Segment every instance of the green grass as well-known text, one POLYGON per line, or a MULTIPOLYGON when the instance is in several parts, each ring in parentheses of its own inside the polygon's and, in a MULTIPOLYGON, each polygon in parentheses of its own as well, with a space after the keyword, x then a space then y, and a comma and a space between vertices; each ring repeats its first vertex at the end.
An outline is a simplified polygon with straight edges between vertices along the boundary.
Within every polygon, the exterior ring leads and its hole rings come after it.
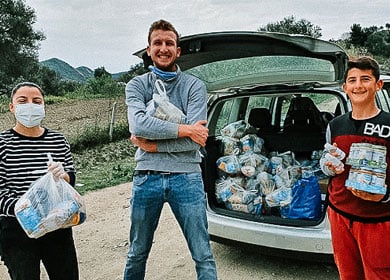
POLYGON ((109 129, 96 125, 84 128, 76 137, 70 138, 71 149, 76 167, 76 188, 81 194, 90 191, 116 185, 123 183, 132 181, 132 175, 135 167, 134 154, 136 149, 133 144, 129 141, 128 123, 117 123, 113 130, 112 139, 109 135, 109 129))
POLYGON ((76 178, 77 187, 76 188, 81 194, 90 191, 116 185, 123 183, 132 181, 132 175, 135 167, 134 154, 136 149, 128 139, 118 141, 86 149, 80 152, 73 152, 74 161, 77 169, 76 178))
POLYGON ((9 110, 9 97, 8 97, 5 95, 0 95, 0 114, 3 113, 8 112, 9 110))

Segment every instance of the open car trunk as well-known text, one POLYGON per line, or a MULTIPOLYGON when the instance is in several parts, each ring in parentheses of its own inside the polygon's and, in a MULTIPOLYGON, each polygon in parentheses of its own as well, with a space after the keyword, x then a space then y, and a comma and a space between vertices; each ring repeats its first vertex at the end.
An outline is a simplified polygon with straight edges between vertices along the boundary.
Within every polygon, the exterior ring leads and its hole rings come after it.
POLYGON ((324 150, 326 126, 329 120, 347 110, 347 102, 337 90, 314 89, 306 85, 286 87, 278 90, 271 87, 260 87, 231 95, 222 95, 210 105, 208 123, 210 136, 206 145, 206 153, 202 166, 209 207, 217 214, 247 220, 280 225, 299 226, 312 226, 321 223, 325 216, 325 203, 326 191, 329 180, 322 172, 319 166, 319 160, 324 150))

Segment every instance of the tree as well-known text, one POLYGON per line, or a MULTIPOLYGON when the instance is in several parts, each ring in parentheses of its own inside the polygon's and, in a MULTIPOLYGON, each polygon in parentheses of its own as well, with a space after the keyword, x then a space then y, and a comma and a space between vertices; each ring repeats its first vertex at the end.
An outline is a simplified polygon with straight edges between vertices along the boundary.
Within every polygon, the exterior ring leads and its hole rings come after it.
POLYGON ((130 67, 129 71, 121 76, 118 80, 120 82, 126 83, 136 76, 141 75, 149 71, 149 70, 144 68, 143 62, 138 63, 130 67))
POLYGON ((360 47, 364 46, 365 40, 366 42, 367 37, 360 24, 353 24, 350 29, 351 29, 349 40, 347 40, 348 43, 356 47, 360 47))
POLYGON ((360 24, 353 24, 350 29, 351 29, 350 36, 348 43, 356 47, 365 47, 367 42, 368 37, 372 34, 380 30, 381 29, 376 26, 366 27, 362 28, 360 24))
POLYGON ((384 30, 380 31, 374 32, 368 36, 366 44, 367 50, 371 53, 376 56, 379 56, 390 57, 390 31, 388 30, 384 30))
POLYGON ((57 95, 58 91, 58 87, 60 80, 55 71, 52 70, 47 67, 37 63, 35 68, 34 73, 30 74, 29 80, 36 83, 41 86, 45 94, 52 95, 57 95))
POLYGON ((18 80, 23 79, 28 79, 36 68, 38 63, 38 56, 39 42, 45 39, 44 33, 34 30, 32 26, 36 21, 35 11, 26 5, 23 0, 1 0, 0 3, 0 89, 8 92, 13 83, 18 80))
POLYGON ((107 71, 106 70, 104 66, 97 68, 94 70, 94 77, 97 78, 104 76, 108 76, 111 77, 111 74, 107 71))
POLYGON ((390 57, 390 29, 389 31, 390 24, 386 23, 385 28, 382 26, 379 27, 375 26, 365 27, 361 27, 360 24, 353 24, 350 29, 351 29, 350 35, 346 42, 348 48, 362 48, 366 49, 368 53, 375 56, 390 57))
POLYGON ((322 36, 321 31, 322 30, 319 26, 315 26, 311 23, 305 19, 301 19, 297 22, 294 16, 285 17, 282 21, 274 23, 269 23, 265 26, 260 27, 257 31, 262 31, 277 32, 291 34, 299 34, 306 35, 310 36, 314 38, 319 38, 322 36))

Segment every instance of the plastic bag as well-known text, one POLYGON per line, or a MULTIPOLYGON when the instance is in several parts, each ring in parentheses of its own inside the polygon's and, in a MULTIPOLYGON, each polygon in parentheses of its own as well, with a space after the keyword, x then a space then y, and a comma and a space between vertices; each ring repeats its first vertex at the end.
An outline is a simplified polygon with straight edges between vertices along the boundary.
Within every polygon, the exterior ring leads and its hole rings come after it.
POLYGON ((238 139, 242 138, 247 132, 249 128, 249 125, 244 122, 246 121, 240 120, 229 124, 223 128, 221 130, 221 135, 226 137, 230 137, 238 139))
POLYGON ((230 155, 228 156, 223 156, 219 158, 218 158, 216 163, 218 168, 219 169, 226 173, 231 174, 236 174, 240 172, 241 166, 239 162, 238 157, 235 155, 230 155))
POLYGON ((248 134, 240 138, 241 148, 241 149, 243 152, 247 152, 251 151, 255 153, 261 153, 262 150, 264 145, 264 140, 256 135, 257 134, 248 134))
POLYGON ((221 202, 226 202, 229 198, 231 196, 238 190, 236 189, 241 189, 242 187, 243 182, 243 178, 239 177, 230 177, 226 178, 220 178, 216 183, 216 196, 218 201, 221 202))
POLYGON ((285 206, 290 204, 291 200, 291 190, 292 189, 283 187, 273 191, 272 193, 266 195, 266 201, 268 206, 273 207, 280 207, 281 205, 285 206))
MULTIPOLYGON (((254 168, 255 171, 256 169, 256 174, 252 174, 251 176, 256 175, 261 172, 262 172, 268 168, 269 162, 268 158, 260 154, 257 154, 251 151, 250 151, 238 156, 239 162, 241 166, 250 166, 254 168)), ((244 174, 244 175, 248 176, 245 174, 244 174)))
POLYGON ((218 138, 221 139, 222 144, 223 148, 223 155, 230 155, 237 154, 241 153, 240 147, 240 143, 238 139, 226 136, 222 136, 218 138))
POLYGON ((293 219, 306 219, 317 220, 321 217, 322 213, 321 197, 321 193, 317 178, 314 176, 307 178, 303 178, 297 181, 292 187, 292 198, 289 209, 288 218, 293 219))
POLYGON ((83 223, 86 218, 86 212, 85 205, 82 198, 78 192, 61 177, 57 182, 52 174, 49 172, 32 183, 29 189, 17 202, 15 206, 15 215, 24 230, 30 238, 38 238, 49 232, 62 228, 71 227, 83 223))
POLYGON ((186 117, 182 111, 170 102, 166 93, 165 85, 161 80, 157 79, 155 84, 158 94, 153 94, 153 98, 151 102, 147 105, 146 111, 155 117, 159 119, 175 123, 187 123, 186 117))
POLYGON ((272 175, 264 171, 257 175, 257 179, 259 183, 260 187, 260 191, 262 195, 267 195, 271 193, 275 190, 276 187, 272 175))

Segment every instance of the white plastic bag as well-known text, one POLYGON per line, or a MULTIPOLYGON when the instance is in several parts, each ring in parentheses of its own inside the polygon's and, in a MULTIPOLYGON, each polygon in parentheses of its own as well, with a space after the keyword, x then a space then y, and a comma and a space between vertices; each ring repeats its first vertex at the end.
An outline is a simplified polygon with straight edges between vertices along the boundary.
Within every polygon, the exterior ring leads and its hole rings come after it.
POLYGON ((186 123, 186 117, 182 111, 170 102, 166 93, 165 85, 161 80, 157 79, 155 84, 158 94, 153 94, 153 99, 148 105, 146 110, 152 115, 157 118, 163 120, 175 123, 186 123))
POLYGON ((18 200, 15 206, 15 214, 17 219, 26 233, 31 238, 38 238, 49 232, 62 228, 71 227, 83 223, 86 218, 86 212, 85 205, 81 196, 75 189, 61 177, 57 182, 52 174, 49 172, 32 183, 29 190, 18 200))

